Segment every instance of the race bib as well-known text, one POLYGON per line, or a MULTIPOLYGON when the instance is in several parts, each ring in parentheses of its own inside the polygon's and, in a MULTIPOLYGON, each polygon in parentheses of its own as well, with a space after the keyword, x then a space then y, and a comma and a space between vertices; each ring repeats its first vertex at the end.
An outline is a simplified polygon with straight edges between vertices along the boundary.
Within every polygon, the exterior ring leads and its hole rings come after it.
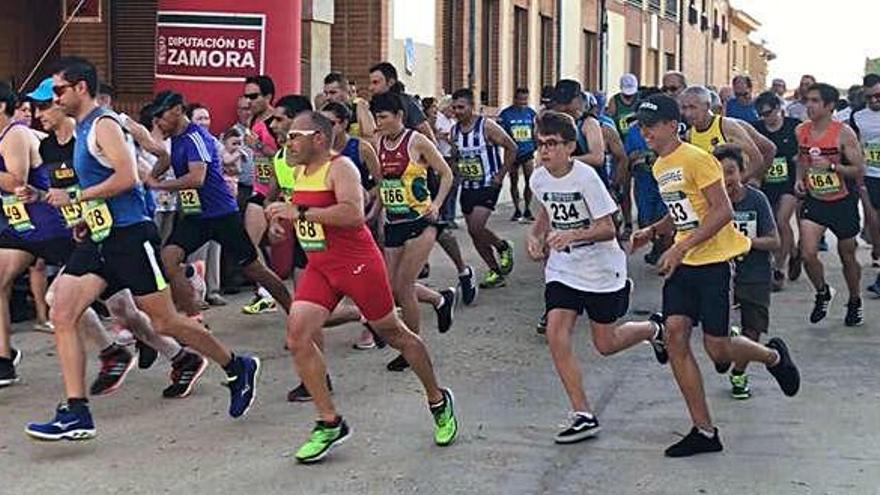
POLYGON ((410 212, 409 204, 406 201, 405 187, 400 179, 383 179, 380 186, 382 202, 388 212, 394 214, 402 214, 410 212))
POLYGON ((532 140, 532 127, 525 125, 515 125, 511 127, 511 133, 514 140, 518 142, 527 142, 532 140))
POLYGON ((113 223, 112 215, 104 199, 86 201, 82 214, 90 231, 92 241, 97 243, 103 241, 110 233, 113 223))
POLYGON ((463 157, 459 159, 458 164, 459 171, 461 175, 465 180, 476 181, 481 181, 485 177, 481 158, 478 156, 473 156, 469 157, 463 157))
POLYGON ((304 251, 322 251, 326 249, 326 240, 323 227, 320 223, 304 220, 297 220, 296 225, 296 231, 299 242, 304 251))
POLYGON ((811 169, 807 175, 808 187, 811 193, 817 196, 823 196, 835 194, 841 191, 841 184, 840 177, 835 173, 828 170, 821 170, 811 169))
MULTIPOLYGON (((542 201, 549 216, 552 228, 556 230, 568 230, 589 228, 591 220, 585 200, 580 192, 548 192, 543 194, 542 201)), ((594 244, 591 242, 585 241, 574 243, 568 247, 572 248, 594 244)))
POLYGON ((753 211, 734 211, 734 226, 744 235, 752 239, 757 239, 757 212, 753 211))
POLYGON ((662 199, 666 205, 673 220, 678 232, 686 232, 695 229, 699 226, 699 218, 696 213, 691 202, 683 191, 661 192, 662 199))
POLYGON ((256 179, 259 183, 264 184, 269 184, 270 182, 272 165, 267 157, 256 157, 254 163, 254 171, 256 179))
POLYGON ((623 116, 618 119, 618 127, 620 130, 620 134, 624 135, 628 132, 630 125, 630 116, 633 114, 628 114, 623 116))
POLYGON ((3 212, 7 219, 10 226, 17 232, 24 232, 32 230, 35 228, 23 203, 14 195, 2 195, 3 212))
POLYGON ((789 174, 787 158, 783 157, 776 157, 766 173, 764 182, 768 184, 775 184, 787 182, 789 174))
POLYGON ((864 149, 864 153, 866 165, 870 167, 880 168, 880 142, 870 142, 865 144, 864 149))
POLYGON ((181 203, 181 208, 185 216, 186 215, 192 215, 201 214, 202 210, 198 191, 194 189, 179 190, 179 195, 181 203))

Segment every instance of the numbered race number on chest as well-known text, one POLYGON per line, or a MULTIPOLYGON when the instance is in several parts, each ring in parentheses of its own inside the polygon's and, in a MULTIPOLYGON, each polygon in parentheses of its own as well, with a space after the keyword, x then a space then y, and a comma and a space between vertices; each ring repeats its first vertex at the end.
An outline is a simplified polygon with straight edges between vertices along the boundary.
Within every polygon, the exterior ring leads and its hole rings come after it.
POLYGON ((511 125, 511 131, 513 139, 518 142, 527 142, 532 140, 532 130, 531 126, 525 125, 511 125))
POLYGON ((394 214, 401 214, 409 212, 409 206, 406 200, 406 193, 404 183, 399 179, 383 179, 380 188, 382 203, 388 212, 394 214))
POLYGON ((476 181, 481 181, 484 177, 484 170, 482 161, 479 156, 473 156, 469 157, 461 157, 458 163, 459 172, 465 180, 476 181))
POLYGON ((772 184, 784 183, 788 180, 789 172, 787 159, 784 157, 776 157, 773 161, 766 173, 765 178, 765 183, 772 184))
MULTIPOLYGON (((547 211, 553 229, 562 230, 584 229, 589 228, 591 221, 591 216, 583 195, 579 192, 549 192, 542 195, 542 201, 547 211)), ((586 241, 571 244, 570 247, 573 248, 594 244, 586 241)))
POLYGON ((196 189, 187 189, 179 191, 179 195, 181 203, 181 209, 185 215, 194 215, 202 213, 202 209, 199 194, 196 189))
POLYGON ((694 229, 699 226, 699 219, 692 204, 683 191, 661 192, 661 196, 669 211, 678 232, 686 232, 694 229))
POLYGON ((825 170, 819 170, 811 169, 807 175, 808 189, 814 194, 819 196, 830 195, 840 192, 842 188, 839 175, 833 172, 825 170))
POLYGON ((734 211, 734 226, 744 235, 752 239, 756 239, 758 235, 757 226, 757 211, 734 211))
POLYGON ((271 176, 271 171, 272 165, 267 158, 263 157, 255 159, 254 168, 256 176, 257 181, 263 184, 269 184, 271 176))
POLYGON ((865 144, 864 149, 865 160, 867 166, 876 168, 880 168, 880 142, 870 142, 865 144))
POLYGON ((83 209, 83 216, 89 229, 91 238, 95 242, 102 242, 110 233, 113 223, 112 215, 105 201, 101 200, 93 200, 87 201, 83 209))
POLYGON ((326 239, 324 230, 322 224, 315 222, 304 220, 298 220, 296 223, 296 231, 297 237, 304 251, 322 251, 326 249, 326 239))
POLYGON ((35 229, 32 223, 24 204, 14 195, 2 195, 3 212, 10 226, 17 232, 23 232, 35 229))

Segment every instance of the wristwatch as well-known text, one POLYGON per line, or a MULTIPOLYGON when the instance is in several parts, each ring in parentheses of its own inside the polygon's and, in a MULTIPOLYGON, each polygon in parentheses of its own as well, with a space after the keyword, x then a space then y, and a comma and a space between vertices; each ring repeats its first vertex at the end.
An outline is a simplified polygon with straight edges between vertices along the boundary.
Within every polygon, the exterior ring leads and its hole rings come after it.
POLYGON ((299 207, 298 212, 298 220, 301 221, 306 221, 305 215, 308 210, 308 207, 302 206, 304 207, 299 207))

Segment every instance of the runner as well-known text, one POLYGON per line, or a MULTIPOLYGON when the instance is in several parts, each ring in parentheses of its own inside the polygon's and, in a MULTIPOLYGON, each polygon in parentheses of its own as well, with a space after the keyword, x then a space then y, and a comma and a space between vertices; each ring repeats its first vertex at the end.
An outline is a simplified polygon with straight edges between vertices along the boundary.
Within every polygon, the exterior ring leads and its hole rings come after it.
POLYGON ((802 122, 808 120, 807 103, 807 93, 810 87, 817 82, 814 76, 810 75, 803 75, 800 80, 798 89, 794 92, 794 100, 790 102, 786 110, 786 115, 789 117, 794 118, 802 122))
POLYGON ((353 116, 347 130, 352 136, 371 140, 374 138, 376 125, 372 114, 369 109, 369 102, 355 94, 349 93, 349 85, 344 75, 338 72, 330 72, 324 79, 323 94, 326 99, 325 103, 334 102, 346 105, 353 116))
POLYGON ((794 185, 797 173, 796 157, 797 153, 797 137, 794 130, 800 122, 790 117, 784 117, 780 99, 772 92, 765 92, 758 96, 755 103, 760 119, 755 125, 757 131, 768 138, 775 144, 777 151, 772 165, 764 176, 761 188, 773 207, 780 238, 780 247, 774 254, 773 291, 781 290, 784 286, 786 266, 789 279, 794 281, 800 276, 802 261, 795 242, 791 222, 798 205, 798 200, 794 192, 794 185))
POLYGON ((686 77, 682 72, 676 71, 667 71, 662 78, 662 83, 661 92, 666 95, 677 99, 681 93, 688 87, 686 77))
MULTIPOLYGON (((556 435, 555 442, 561 444, 575 443, 599 433, 599 424, 585 394, 580 369, 572 348, 571 335, 579 316, 586 311, 596 350, 605 357, 659 336, 661 315, 653 317, 659 322, 626 323, 619 326, 614 325, 628 310, 632 281, 627 278, 626 255, 616 240, 616 232, 612 217, 618 208, 594 168, 570 157, 576 147, 577 133, 574 120, 568 115, 548 110, 539 116, 537 122, 537 145, 542 166, 535 171, 529 184, 540 201, 537 218, 528 234, 528 253, 536 261, 547 260, 545 270, 545 302, 548 313, 547 336, 551 355, 572 407, 568 426, 556 435)), ((657 359, 665 363, 664 349, 659 345, 657 359)))
POLYGON ((759 116, 752 98, 753 84, 751 78, 747 75, 740 75, 734 77, 732 81, 732 86, 734 97, 727 100, 724 104, 724 116, 736 119, 752 124, 757 122, 759 116))
POLYGON ((290 302, 290 295, 280 278, 263 264, 248 237, 240 216, 235 199, 225 184, 215 142, 204 128, 191 122, 184 113, 185 103, 181 94, 164 90, 155 97, 154 104, 156 125, 165 137, 171 139, 171 163, 176 179, 158 180, 165 172, 160 166, 153 169, 148 185, 151 189, 179 192, 182 216, 178 220, 168 241, 162 249, 161 256, 169 276, 175 302, 189 314, 196 314, 192 288, 186 280, 182 264, 187 257, 211 240, 220 244, 222 250, 230 255, 246 277, 268 290, 287 312, 290 302))
POLYGON ((580 83, 574 80, 565 79, 557 82, 553 95, 553 109, 571 116, 575 121, 578 130, 577 145, 573 158, 596 168, 604 183, 608 185, 608 177, 605 169, 606 165, 605 154, 606 149, 600 124, 598 120, 586 111, 586 94, 582 90, 580 83))
MULTIPOLYGON (((874 222, 868 223, 869 233, 873 248, 872 258, 876 262, 880 255, 880 224, 876 221, 877 217, 876 212, 880 211, 880 74, 868 74, 863 81, 866 107, 853 113, 850 121, 850 125, 858 135, 864 151, 866 166, 865 186, 869 201, 867 205, 875 211, 874 222)), ((880 275, 878 275, 877 280, 867 289, 876 295, 880 296, 880 275)))
POLYGON ((474 113, 474 95, 470 89, 461 89, 453 93, 453 107, 457 122, 451 134, 459 172, 462 178, 460 198, 461 209, 466 221, 469 233, 475 248, 488 266, 489 270, 480 284, 480 288, 502 287, 506 284, 505 277, 512 272, 514 263, 513 243, 500 238, 486 227, 489 217, 495 208, 505 174, 512 168, 518 152, 517 145, 498 124, 474 113), (504 148, 504 163, 500 157, 499 148, 504 148), (497 261, 494 251, 499 252, 497 261))
MULTIPOLYGON (((452 172, 434 145, 427 138, 403 125, 404 114, 402 102, 397 95, 387 93, 373 97, 369 107, 375 116, 379 136, 380 196, 385 212, 385 257, 395 300, 401 308, 404 323, 415 334, 421 333, 419 300, 430 302, 437 313, 438 331, 443 334, 449 330, 453 322, 456 293, 452 287, 438 292, 416 283, 419 272, 427 260, 440 228, 436 223, 439 218, 439 211, 452 184, 452 172), (438 192, 432 196, 427 187, 427 168, 434 169, 440 180, 438 192)), ((409 366, 402 354, 387 364, 388 371, 402 371, 409 366)))
POLYGON ((614 95, 609 101, 605 113, 612 119, 621 138, 626 137, 631 122, 631 118, 634 114, 637 106, 639 81, 635 75, 628 73, 620 77, 620 93, 614 95))
POLYGON ((517 156, 509 175, 511 196, 515 209, 511 221, 519 221, 530 222, 534 220, 530 210, 532 192, 528 186, 534 166, 535 145, 533 135, 534 122, 537 114, 528 104, 529 93, 528 88, 516 88, 514 104, 502 110, 499 116, 499 122, 503 128, 517 144, 518 148, 517 156), (524 176, 523 198, 523 210, 520 210, 520 197, 518 181, 520 168, 524 176))
POLYGON ((673 373, 685 399, 693 424, 689 434, 665 451, 670 458, 723 450, 718 431, 711 421, 699 368, 690 347, 690 337, 693 325, 702 324, 704 347, 718 369, 725 369, 731 363, 763 362, 788 397, 796 394, 799 388, 799 374, 782 339, 772 338, 766 347, 741 336, 731 337, 729 333, 730 260, 749 251, 750 241, 733 227, 732 210, 724 186, 720 165, 714 157, 694 146, 681 142, 678 132, 681 115, 677 101, 665 95, 654 95, 639 105, 638 121, 648 144, 659 156, 652 169, 670 213, 661 220, 633 234, 632 250, 647 244, 657 233, 670 234, 675 231, 675 244, 663 254, 658 264, 658 272, 665 277, 663 292, 663 313, 666 319, 661 332, 673 373))
POLYGON ((391 290, 381 254, 364 223, 362 191, 358 184, 358 173, 347 158, 331 155, 332 123, 318 112, 296 117, 291 129, 287 146, 293 162, 304 165, 296 167, 293 204, 273 203, 266 211, 272 223, 284 219, 296 222, 297 235, 308 255, 309 262, 299 285, 288 321, 288 345, 301 378, 312 395, 318 412, 318 421, 310 437, 294 455, 299 462, 310 463, 322 460, 331 448, 345 441, 352 433, 333 405, 325 379, 324 358, 314 345, 315 334, 321 332, 324 322, 343 296, 349 296, 361 310, 372 326, 389 344, 402 352, 423 384, 435 423, 434 443, 445 447, 454 441, 458 431, 452 392, 438 387, 425 346, 396 315, 391 290))
POLYGON ((857 236, 861 230, 856 183, 865 175, 864 155, 855 132, 846 125, 831 119, 839 94, 830 84, 818 83, 808 88, 806 96, 809 119, 797 127, 796 132, 799 146, 796 191, 800 195, 805 195, 800 223, 800 249, 806 271, 816 291, 815 303, 810 316, 810 323, 817 323, 825 318, 835 292, 825 281, 823 265, 818 256, 818 244, 827 229, 838 238, 838 251, 849 293, 849 299, 844 323, 848 326, 858 326, 864 323, 860 288, 861 268, 856 258, 857 236))
MULTIPOLYGON (((736 275, 734 281, 734 299, 740 310, 742 335, 756 342, 760 342, 760 335, 768 332, 772 277, 770 257, 772 252, 779 249, 780 239, 769 202, 764 194, 751 185, 744 185, 741 181, 745 166, 742 151, 737 145, 727 144, 716 148, 713 154, 721 163, 727 193, 733 205, 734 224, 739 231, 751 239, 751 249, 748 254, 736 259, 736 275)), ((751 395, 746 367, 748 362, 736 362, 729 377, 732 388, 731 394, 734 399, 748 399, 751 395)))
MULTIPOLYGON (((79 57, 65 57, 60 60, 53 75, 54 101, 78 121, 74 165, 81 189, 76 195, 88 227, 88 232, 78 226, 75 235, 83 240, 76 246, 63 274, 56 279, 55 298, 51 313, 64 383, 66 399, 56 410, 55 418, 45 423, 28 423, 26 430, 27 435, 43 440, 88 439, 95 437, 96 429, 89 411, 84 382, 85 367, 83 346, 75 324, 90 304, 106 291, 110 293, 126 288, 131 290, 139 308, 149 316, 157 331, 177 338, 224 367, 231 394, 229 413, 231 417, 240 417, 248 411, 255 398, 261 360, 255 357, 234 355, 196 322, 175 312, 156 250, 159 244, 156 228, 147 214, 143 189, 138 180, 133 147, 124 134, 116 114, 99 107, 95 100, 98 85, 97 70, 93 64, 79 57)), ((57 207, 73 204, 67 189, 50 188, 46 200, 57 207)))

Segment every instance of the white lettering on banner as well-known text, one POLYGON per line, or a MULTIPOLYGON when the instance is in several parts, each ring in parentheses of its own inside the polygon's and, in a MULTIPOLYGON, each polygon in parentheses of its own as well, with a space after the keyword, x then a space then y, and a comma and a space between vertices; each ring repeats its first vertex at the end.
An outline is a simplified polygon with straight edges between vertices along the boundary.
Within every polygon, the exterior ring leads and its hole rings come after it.
POLYGON ((224 50, 225 49, 232 50, 236 49, 241 50, 252 50, 256 48, 256 40, 252 39, 239 39, 219 37, 212 38, 175 36, 172 36, 167 39, 167 47, 199 48, 224 50))
POLYGON ((214 50, 210 51, 190 49, 191 50, 180 50, 169 47, 168 52, 167 65, 174 66, 187 66, 221 68, 256 68, 256 63, 254 56, 251 52, 222 51, 214 50))

